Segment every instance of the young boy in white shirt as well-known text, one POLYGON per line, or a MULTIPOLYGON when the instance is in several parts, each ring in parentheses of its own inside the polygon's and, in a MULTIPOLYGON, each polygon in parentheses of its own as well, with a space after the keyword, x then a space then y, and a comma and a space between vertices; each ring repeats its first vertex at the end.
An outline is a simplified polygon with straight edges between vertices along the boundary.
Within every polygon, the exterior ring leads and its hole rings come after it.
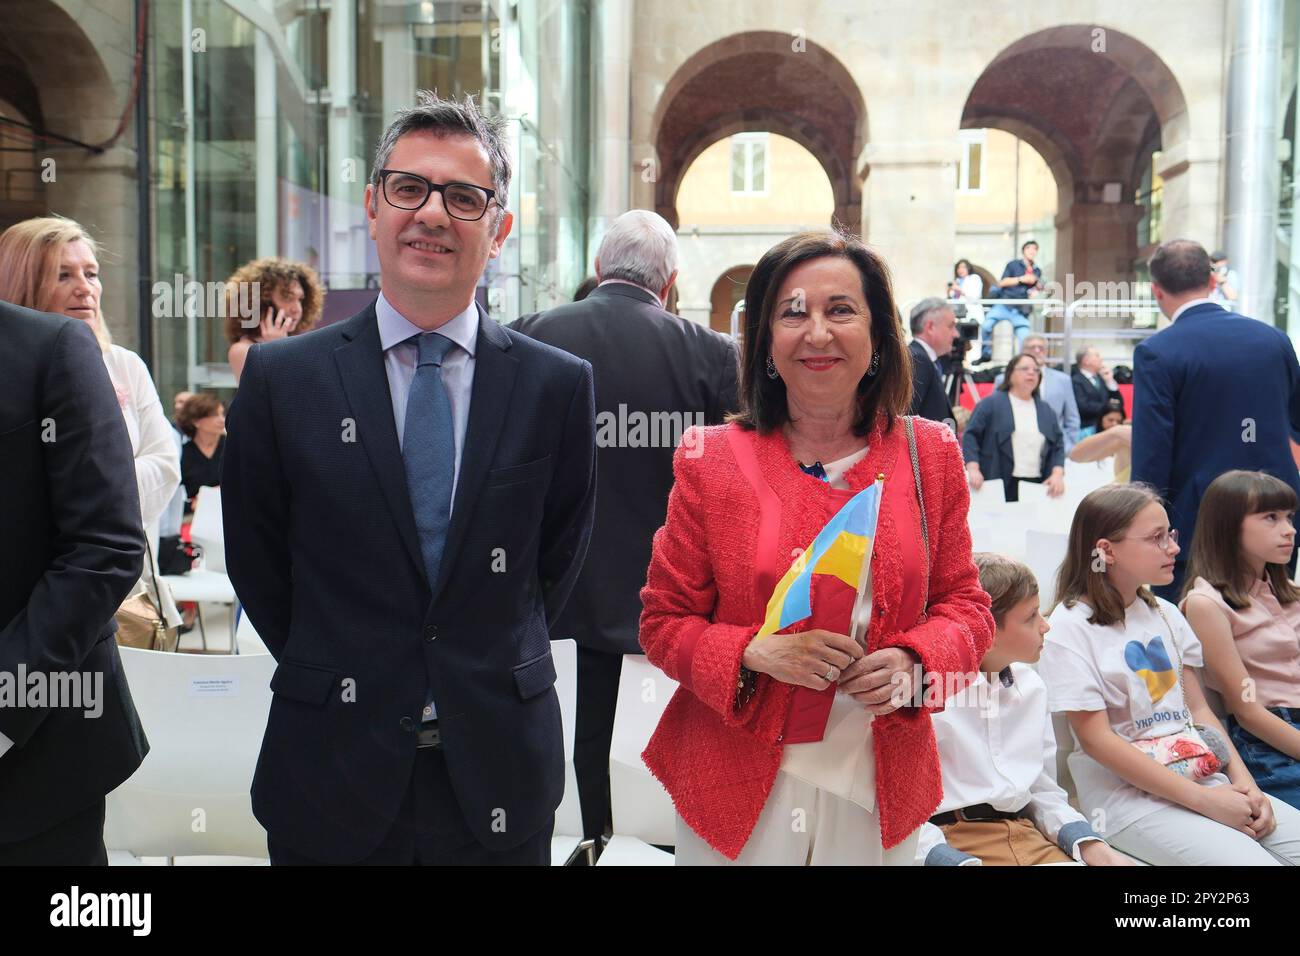
POLYGON ((1055 740, 1044 682, 1029 664, 1038 661, 1049 626, 1040 613, 1037 584, 1029 568, 1001 555, 978 553, 974 556, 983 588, 990 594, 996 625, 994 644, 981 662, 981 672, 975 680, 949 700, 944 710, 932 717, 942 766, 944 796, 934 817, 922 827, 916 858, 917 865, 1032 865, 1080 863, 1088 865, 1132 865, 1132 861, 1104 843, 1081 813, 1071 807, 1055 778, 1055 740))

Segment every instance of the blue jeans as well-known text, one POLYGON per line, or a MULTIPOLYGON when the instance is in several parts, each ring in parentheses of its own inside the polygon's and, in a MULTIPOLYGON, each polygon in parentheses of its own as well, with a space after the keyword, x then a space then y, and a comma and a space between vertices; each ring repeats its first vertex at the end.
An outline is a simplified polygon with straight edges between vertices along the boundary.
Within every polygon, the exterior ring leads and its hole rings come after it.
POLYGON ((999 321, 1012 321, 1015 340, 1015 353, 1019 354, 1022 350, 1023 341, 1031 330, 1030 319, 1016 308, 999 303, 990 307, 986 313, 981 329, 982 350, 991 354, 993 330, 999 321))
MULTIPOLYGON (((1227 727, 1233 744, 1241 756, 1246 767, 1262 791, 1295 807, 1300 808, 1300 762, 1272 747, 1241 727, 1230 715, 1227 719, 1227 727)), ((1294 727, 1300 727, 1300 708, 1269 708, 1270 712, 1278 716, 1294 727)))

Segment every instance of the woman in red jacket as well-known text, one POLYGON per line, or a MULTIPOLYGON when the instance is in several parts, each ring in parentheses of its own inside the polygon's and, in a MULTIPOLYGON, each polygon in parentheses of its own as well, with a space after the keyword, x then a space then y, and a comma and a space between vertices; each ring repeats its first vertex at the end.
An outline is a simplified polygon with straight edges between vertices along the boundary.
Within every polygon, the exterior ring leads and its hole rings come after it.
POLYGON ((969 498, 960 448, 947 425, 902 417, 911 399, 910 365, 884 262, 855 238, 834 233, 805 233, 784 241, 763 256, 748 282, 740 412, 725 426, 690 429, 678 449, 666 523, 656 534, 643 599, 640 639, 649 660, 681 684, 642 756, 671 795, 678 813, 677 863, 879 863, 911 865, 917 831, 941 801, 941 774, 930 716, 977 668, 993 636, 990 602, 972 561, 967 518, 969 498), (769 597, 793 560, 848 500, 883 474, 884 487, 869 568, 856 592, 817 574, 809 617, 771 636, 756 638, 769 597))

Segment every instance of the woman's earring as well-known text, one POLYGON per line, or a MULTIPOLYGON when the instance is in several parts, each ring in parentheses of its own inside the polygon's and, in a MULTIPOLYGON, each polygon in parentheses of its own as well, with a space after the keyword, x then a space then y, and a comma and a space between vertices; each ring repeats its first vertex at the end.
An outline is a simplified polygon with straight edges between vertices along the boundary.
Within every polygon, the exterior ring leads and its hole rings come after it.
POLYGON ((866 374, 870 376, 877 374, 879 367, 880 352, 878 349, 873 355, 872 359, 866 374))
POLYGON ((770 379, 778 379, 780 376, 774 362, 773 357, 769 355, 766 361, 766 373, 770 379))

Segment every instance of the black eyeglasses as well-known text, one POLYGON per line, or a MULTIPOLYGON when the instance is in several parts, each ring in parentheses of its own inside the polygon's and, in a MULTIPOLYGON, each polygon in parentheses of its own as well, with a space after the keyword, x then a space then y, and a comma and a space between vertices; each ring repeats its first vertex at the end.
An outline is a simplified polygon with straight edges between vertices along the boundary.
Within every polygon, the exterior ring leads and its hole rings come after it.
POLYGON ((393 207, 409 211, 420 210, 435 191, 442 194, 444 207, 451 217, 464 221, 476 221, 482 218, 495 195, 494 190, 467 183, 454 182, 443 184, 435 183, 417 174, 391 169, 383 169, 379 172, 384 199, 393 207))

